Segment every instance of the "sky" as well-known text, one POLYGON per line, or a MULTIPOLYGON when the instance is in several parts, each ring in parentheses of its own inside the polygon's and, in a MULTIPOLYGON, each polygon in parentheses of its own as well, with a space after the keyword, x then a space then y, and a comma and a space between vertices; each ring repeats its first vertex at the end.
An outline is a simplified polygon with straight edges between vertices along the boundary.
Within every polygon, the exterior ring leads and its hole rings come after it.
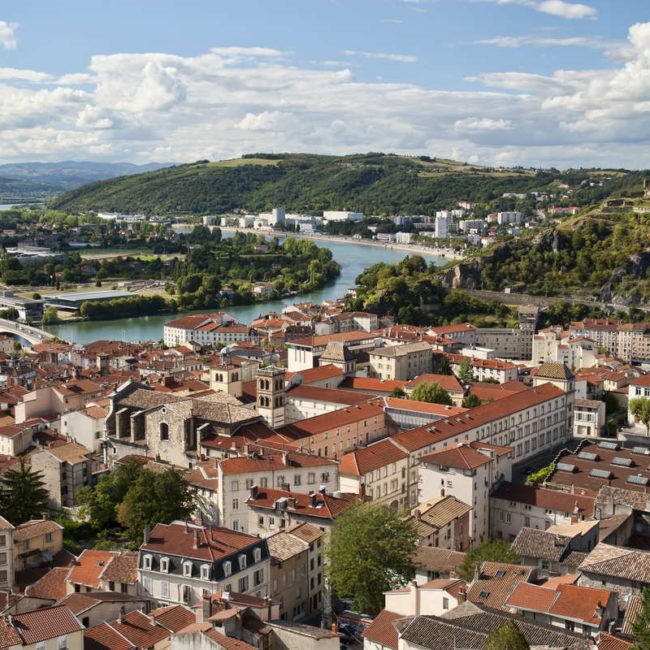
POLYGON ((644 0, 231 0, 5 0, 0 5, 0 162, 80 160, 143 162, 187 162, 201 159, 220 160, 254 152, 302 152, 339 154, 378 151, 432 156, 496 166, 650 168, 650 2, 644 0))

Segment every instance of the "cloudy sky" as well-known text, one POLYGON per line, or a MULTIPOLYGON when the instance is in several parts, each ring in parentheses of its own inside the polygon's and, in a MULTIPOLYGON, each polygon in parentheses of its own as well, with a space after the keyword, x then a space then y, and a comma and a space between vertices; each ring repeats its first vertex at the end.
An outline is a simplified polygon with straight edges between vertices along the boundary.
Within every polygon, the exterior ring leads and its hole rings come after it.
POLYGON ((0 162, 36 160, 179 161, 227 158, 254 151, 343 153, 377 151, 423 154, 489 164, 544 166, 616 166, 650 169, 650 2, 644 0, 242 0, 4 0, 0 5, 0 162))

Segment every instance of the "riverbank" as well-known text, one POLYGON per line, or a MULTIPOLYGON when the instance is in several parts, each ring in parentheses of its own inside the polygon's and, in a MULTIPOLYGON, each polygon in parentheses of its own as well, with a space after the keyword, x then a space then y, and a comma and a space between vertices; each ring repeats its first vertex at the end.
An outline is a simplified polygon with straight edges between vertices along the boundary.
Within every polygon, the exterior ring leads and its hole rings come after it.
POLYGON ((385 243, 371 240, 325 234, 319 233, 315 234, 299 232, 279 232, 229 226, 211 226, 211 228, 219 228, 225 232, 237 232, 259 234, 267 236, 292 237, 326 242, 375 247, 387 250, 408 252, 412 254, 427 255, 444 258, 450 260, 459 260, 465 257, 462 253, 449 248, 440 248, 414 244, 385 243))

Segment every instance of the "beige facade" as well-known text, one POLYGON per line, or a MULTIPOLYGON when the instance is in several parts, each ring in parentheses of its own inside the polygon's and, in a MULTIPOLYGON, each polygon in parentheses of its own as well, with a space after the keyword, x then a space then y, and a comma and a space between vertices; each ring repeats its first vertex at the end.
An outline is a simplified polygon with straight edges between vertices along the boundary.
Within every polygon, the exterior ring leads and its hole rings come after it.
POLYGON ((15 571, 21 571, 28 568, 35 567, 47 562, 63 548, 63 527, 56 523, 48 520, 32 520, 19 525, 14 529, 13 562, 15 571))
POLYGON ((433 358, 431 345, 425 342, 415 342, 406 344, 386 347, 373 350, 369 354, 369 376, 389 380, 397 380, 408 381, 422 374, 431 373, 433 358))
POLYGON ((8 521, 0 516, 0 591, 12 591, 14 583, 14 526, 8 521))

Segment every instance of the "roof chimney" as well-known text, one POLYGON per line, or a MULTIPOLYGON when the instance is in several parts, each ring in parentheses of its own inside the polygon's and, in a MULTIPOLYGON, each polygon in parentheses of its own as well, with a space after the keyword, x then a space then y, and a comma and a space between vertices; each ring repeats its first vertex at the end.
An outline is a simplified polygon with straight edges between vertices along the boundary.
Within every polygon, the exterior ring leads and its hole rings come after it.
POLYGON ((143 530, 143 543, 147 545, 150 541, 151 535, 151 530, 149 526, 145 526, 143 530))

